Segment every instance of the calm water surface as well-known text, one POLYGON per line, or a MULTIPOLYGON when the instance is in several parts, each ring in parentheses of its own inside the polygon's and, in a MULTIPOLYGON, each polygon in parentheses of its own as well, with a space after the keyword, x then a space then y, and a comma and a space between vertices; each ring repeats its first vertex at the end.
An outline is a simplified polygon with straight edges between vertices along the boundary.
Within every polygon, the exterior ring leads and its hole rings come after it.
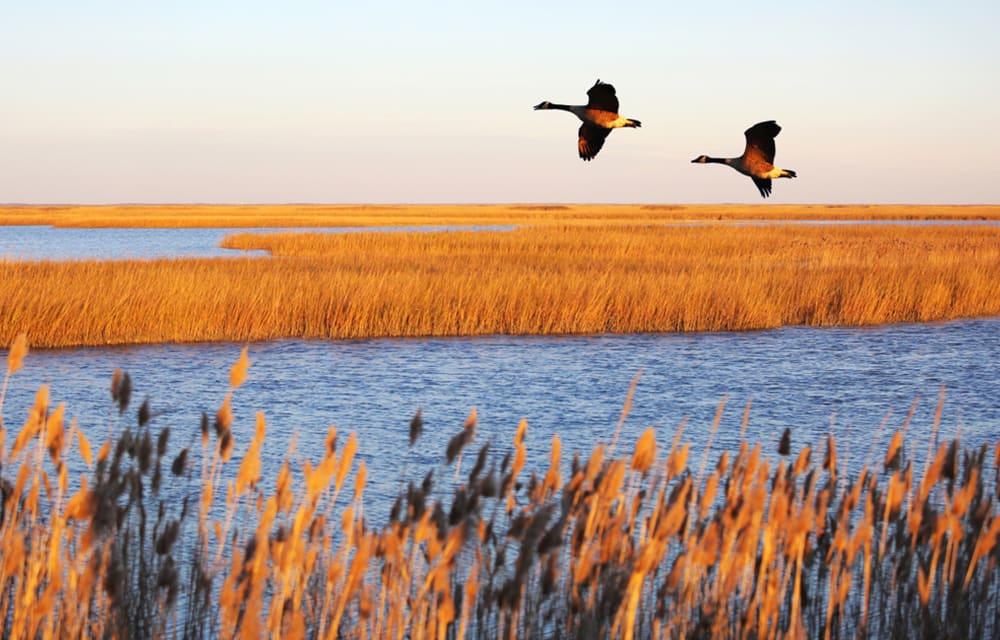
MULTIPOLYGON (((558 432, 565 460, 611 438, 633 377, 642 372, 621 439, 628 452, 641 431, 654 426, 659 443, 668 445, 680 423, 686 419, 684 441, 692 442, 693 460, 698 463, 720 401, 728 402, 712 448, 733 450, 738 446, 743 410, 751 402, 747 439, 761 443, 772 459, 782 430, 791 428, 794 451, 831 433, 837 438, 840 457, 856 468, 871 454, 877 458, 916 400, 908 441, 923 453, 931 439, 934 412, 942 386, 946 395, 939 437, 961 435, 966 445, 994 444, 1000 436, 1000 318, 933 324, 896 325, 873 328, 792 328, 746 333, 623 335, 580 337, 489 337, 466 339, 389 339, 337 342, 288 340, 251 344, 249 380, 234 395, 236 458, 242 455, 253 434, 255 412, 263 411, 269 424, 263 475, 273 480, 293 433, 299 434, 296 461, 319 459, 328 427, 335 424, 343 437, 356 430, 369 471, 368 501, 383 514, 403 474, 415 478, 443 462, 447 440, 458 431, 472 407, 478 408, 479 428, 474 446, 491 439, 498 451, 508 450, 520 418, 527 418, 529 461, 546 469, 549 443, 558 432), (426 432, 411 452, 407 440, 409 419, 422 407, 426 432)), ((32 351, 10 384, 2 418, 10 431, 20 427, 39 385, 50 384, 53 403, 63 402, 95 443, 104 439, 112 420, 133 424, 138 403, 149 396, 157 427, 171 427, 171 452, 196 442, 201 411, 213 415, 225 396, 229 367, 237 360, 241 344, 187 344, 113 348, 85 348, 32 351), (115 367, 128 371, 134 380, 133 407, 120 419, 110 406, 109 383, 115 367)))
POLYGON ((219 248, 219 244, 226 235, 245 232, 263 233, 303 231, 337 233, 351 233, 371 231, 400 232, 469 229, 509 229, 505 226, 491 227, 457 226, 447 227, 336 227, 314 228, 170 228, 166 229, 146 228, 59 228, 47 226, 0 226, 0 258, 19 260, 137 259, 199 257, 228 257, 250 255, 266 255, 266 251, 244 251, 219 248))

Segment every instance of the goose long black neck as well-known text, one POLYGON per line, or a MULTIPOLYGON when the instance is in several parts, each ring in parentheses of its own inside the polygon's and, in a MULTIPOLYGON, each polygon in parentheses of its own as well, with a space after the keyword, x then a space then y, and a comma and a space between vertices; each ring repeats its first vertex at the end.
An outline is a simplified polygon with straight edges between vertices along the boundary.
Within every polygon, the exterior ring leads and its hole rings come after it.
POLYGON ((712 157, 705 155, 701 155, 690 162, 695 163, 701 163, 699 164, 711 163, 726 164, 728 165, 732 163, 733 159, 727 158, 720 158, 712 157))
POLYGON ((552 103, 547 101, 541 103, 534 108, 537 110, 545 110, 550 109, 567 111, 571 111, 573 110, 571 105, 562 104, 556 103, 552 103))

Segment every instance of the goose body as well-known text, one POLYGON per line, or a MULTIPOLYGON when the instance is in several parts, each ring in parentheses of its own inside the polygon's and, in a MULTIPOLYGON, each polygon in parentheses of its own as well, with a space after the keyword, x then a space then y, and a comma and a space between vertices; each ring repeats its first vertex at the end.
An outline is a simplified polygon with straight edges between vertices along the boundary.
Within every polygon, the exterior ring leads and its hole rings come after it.
POLYGON ((618 114, 619 104, 614 87, 610 84, 597 80, 594 86, 588 90, 588 103, 584 105, 569 105, 553 103, 545 101, 534 106, 534 110, 561 110, 570 112, 577 116, 582 122, 578 132, 578 149, 581 159, 588 161, 593 159, 603 146, 604 142, 612 129, 625 127, 634 128, 642 127, 640 121, 624 117, 618 114))
POLYGON ((770 195, 772 188, 772 179, 783 178, 796 178, 796 171, 784 169, 774 166, 775 146, 774 139, 782 128, 773 120, 755 124, 744 132, 746 143, 745 151, 741 156, 733 158, 718 158, 702 155, 692 161, 692 163, 713 163, 726 164, 741 173, 750 177, 764 199, 770 195))

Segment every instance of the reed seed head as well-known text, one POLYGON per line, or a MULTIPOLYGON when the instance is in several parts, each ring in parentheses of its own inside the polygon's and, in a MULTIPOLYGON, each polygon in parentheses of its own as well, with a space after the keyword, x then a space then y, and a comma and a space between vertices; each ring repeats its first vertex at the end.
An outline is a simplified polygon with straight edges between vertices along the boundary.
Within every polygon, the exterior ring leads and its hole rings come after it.
POLYGON ((238 361, 231 367, 230 374, 230 387, 233 389, 240 387, 246 379, 247 375, 247 370, 250 365, 250 361, 248 357, 248 347, 244 346, 241 351, 238 361))
POLYGON ((156 541, 155 546, 156 553, 159 555, 164 555, 168 554, 177 540, 180 530, 180 522, 177 520, 171 520, 165 526, 156 541))
POLYGON ((17 372, 23 365, 23 361, 28 352, 28 346, 26 334, 22 332, 16 336, 11 346, 7 356, 7 376, 10 376, 17 372))
POLYGON ((785 428, 779 441, 778 450, 779 455, 786 456, 791 454, 791 433, 790 428, 785 428))
POLYGON ((140 406, 137 414, 138 426, 141 428, 145 426, 151 419, 150 399, 147 397, 140 406))
POLYGON ((184 473, 186 466, 188 454, 188 448, 184 448, 175 458, 171 466, 171 471, 174 476, 180 476, 184 473))
POLYGON ((413 447, 415 443, 422 433, 423 427, 422 409, 418 408, 410 422, 409 429, 409 441, 410 447, 413 447))
POLYGON ((130 376, 126 371, 119 374, 119 370, 117 368, 113 377, 113 383, 112 398, 118 404, 119 414, 123 414, 127 409, 131 399, 132 389, 132 382, 130 376))
POLYGON ((144 475, 148 473, 152 466, 153 450, 154 450, 151 437, 147 429, 144 433, 138 444, 137 456, 141 473, 144 475))
POLYGON ((451 438, 448 443, 446 449, 446 458, 448 464, 452 464, 464 448, 471 440, 473 431, 470 429, 463 429, 451 438))
POLYGON ((167 446, 170 433, 169 427, 164 427, 158 436, 157 441, 157 457, 163 457, 167 450, 167 446))

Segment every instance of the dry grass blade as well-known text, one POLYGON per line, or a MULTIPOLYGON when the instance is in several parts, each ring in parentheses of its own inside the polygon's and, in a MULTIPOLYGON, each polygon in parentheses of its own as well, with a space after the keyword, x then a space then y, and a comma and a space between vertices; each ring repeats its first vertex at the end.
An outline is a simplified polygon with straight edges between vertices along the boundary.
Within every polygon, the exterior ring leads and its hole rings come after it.
POLYGON ((630 412, 635 391, 642 375, 641 369, 634 377, 630 385, 618 420, 616 424, 615 431, 609 447, 608 455, 613 455, 620 435, 621 430, 627 417, 630 412))

